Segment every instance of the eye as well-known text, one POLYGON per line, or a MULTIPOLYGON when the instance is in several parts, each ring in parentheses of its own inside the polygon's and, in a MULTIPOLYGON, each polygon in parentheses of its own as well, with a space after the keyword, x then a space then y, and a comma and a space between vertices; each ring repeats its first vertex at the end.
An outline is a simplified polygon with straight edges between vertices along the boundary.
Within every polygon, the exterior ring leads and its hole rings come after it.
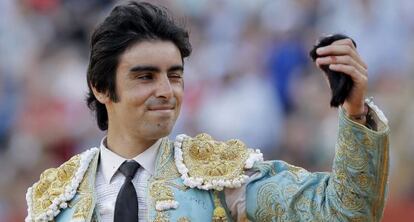
POLYGON ((169 78, 180 79, 182 78, 182 73, 169 73, 168 76, 169 78))
POLYGON ((144 74, 139 75, 138 74, 137 79, 144 80, 152 80, 153 78, 153 74, 151 73, 146 73, 144 74))

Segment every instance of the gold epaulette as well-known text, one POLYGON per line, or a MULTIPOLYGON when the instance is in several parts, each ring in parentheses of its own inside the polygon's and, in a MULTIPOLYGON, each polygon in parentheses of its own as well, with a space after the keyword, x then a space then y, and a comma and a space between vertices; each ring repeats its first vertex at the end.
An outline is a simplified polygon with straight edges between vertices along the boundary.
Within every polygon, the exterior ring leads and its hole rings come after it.
POLYGON ((244 143, 239 140, 233 139, 226 142, 215 141, 209 134, 200 134, 193 138, 185 135, 179 135, 174 143, 175 151, 175 160, 177 168, 180 173, 183 180, 184 184, 190 187, 196 187, 200 189, 208 190, 212 189, 217 190, 221 190, 225 187, 231 188, 240 187, 248 178, 243 171, 252 167, 255 161, 263 160, 263 157, 259 150, 248 149, 244 143))
POLYGON ((49 221, 59 214, 60 210, 67 207, 67 202, 71 200, 75 196, 77 188, 82 180, 87 169, 92 159, 98 151, 98 148, 93 148, 75 156, 57 168, 51 168, 44 171, 40 176, 40 180, 28 189, 26 196, 28 207, 28 215, 25 221, 49 221))

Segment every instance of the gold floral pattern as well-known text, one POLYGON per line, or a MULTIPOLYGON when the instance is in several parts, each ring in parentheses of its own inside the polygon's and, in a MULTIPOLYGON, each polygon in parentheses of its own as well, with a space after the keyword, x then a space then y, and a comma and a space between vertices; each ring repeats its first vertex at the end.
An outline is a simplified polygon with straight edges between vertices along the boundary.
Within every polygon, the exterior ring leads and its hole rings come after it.
POLYGON ((285 209, 279 204, 278 200, 282 199, 281 193, 278 192, 279 188, 277 183, 267 183, 260 187, 258 191, 257 202, 259 206, 255 213, 255 217, 256 221, 273 221, 273 219, 281 218, 285 213, 285 209))
POLYGON ((351 122, 341 112, 340 117, 340 124, 335 156, 332 173, 318 173, 312 174, 300 168, 295 167, 281 161, 275 161, 260 164, 254 167, 262 172, 262 177, 252 189, 256 191, 256 205, 249 214, 257 221, 379 221, 382 213, 388 169, 388 131, 380 132, 375 132, 351 122))
POLYGON ((213 140, 213 138, 207 134, 200 134, 195 137, 184 140, 182 147, 184 162, 189 171, 189 177, 202 178, 207 181, 229 179, 237 178, 244 173, 244 166, 245 162, 248 157, 247 147, 239 140, 230 140, 226 142, 221 142, 213 140))
POLYGON ((93 194, 94 185, 90 181, 93 180, 92 175, 95 175, 98 158, 98 156, 97 155, 93 161, 93 163, 88 168, 87 172, 79 186, 77 192, 79 196, 79 201, 75 204, 75 208, 74 213, 72 217, 73 220, 82 220, 87 221, 89 217, 93 211, 94 207, 93 194))
POLYGON ((187 217, 180 217, 178 220, 178 222, 191 222, 191 220, 187 217))
POLYGON ((169 219, 169 213, 167 212, 157 212, 157 214, 153 222, 167 222, 171 221, 169 219))
POLYGON ((34 218, 41 213, 45 212, 51 205, 53 200, 57 198, 60 195, 65 192, 65 188, 71 183, 77 169, 78 169, 80 162, 80 156, 76 155, 69 160, 58 168, 54 168, 48 169, 41 174, 40 179, 33 187, 33 212, 34 218))
POLYGON ((172 161, 168 161, 157 174, 157 178, 161 178, 166 180, 171 179, 173 179, 179 177, 180 175, 172 159, 170 160, 172 161))
POLYGON ((171 188, 165 185, 165 181, 154 181, 154 182, 150 184, 150 194, 152 198, 156 201, 163 201, 170 200, 174 200, 174 194, 171 188))
MULTIPOLYGON (((157 204, 164 202, 175 202, 174 192, 170 186, 179 186, 174 183, 170 181, 180 176, 174 163, 173 155, 173 147, 171 143, 168 139, 163 139, 160 146, 159 155, 157 161, 156 167, 156 171, 154 176, 149 182, 149 203, 152 208, 156 209, 157 204)), ((169 222, 169 212, 165 210, 156 210, 155 215, 154 222, 169 222)), ((184 186, 179 187, 185 190, 184 186)))
POLYGON ((159 158, 157 162, 157 168, 156 172, 155 179, 161 179, 166 180, 176 178, 180 176, 174 163, 173 154, 172 156, 173 151, 173 147, 171 142, 167 139, 163 139, 160 146, 160 153, 159 158))
POLYGON ((73 219, 82 219, 86 220, 88 217, 92 209, 92 197, 88 195, 83 195, 85 196, 79 196, 80 200, 76 205, 76 207, 73 215, 73 219))
POLYGON ((81 201, 77 198, 73 199, 77 194, 77 190, 85 177, 85 174, 89 166, 92 159, 99 153, 98 148, 92 148, 80 154, 76 155, 66 162, 57 168, 51 168, 42 173, 39 181, 29 188, 26 194, 26 198, 28 205, 28 214, 25 221, 53 221, 56 216, 64 209, 68 207, 72 207, 75 203, 81 201))

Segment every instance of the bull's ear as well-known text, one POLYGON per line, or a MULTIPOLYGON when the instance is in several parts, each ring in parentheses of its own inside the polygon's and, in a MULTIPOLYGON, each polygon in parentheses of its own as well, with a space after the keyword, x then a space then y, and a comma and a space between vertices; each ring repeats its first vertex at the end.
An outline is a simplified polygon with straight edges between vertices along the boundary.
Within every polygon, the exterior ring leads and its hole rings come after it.
MULTIPOLYGON (((351 90, 353 86, 353 82, 351 78, 343 73, 330 70, 326 64, 320 67, 327 76, 331 90, 332 95, 330 103, 331 107, 337 107, 345 102, 346 98, 348 97, 351 90)), ((315 50, 321 47, 327 46, 338 40, 345 39, 350 39, 356 48, 356 42, 344 34, 333 34, 320 38, 318 42, 312 49, 309 54, 313 61, 315 61, 319 57, 315 50)))

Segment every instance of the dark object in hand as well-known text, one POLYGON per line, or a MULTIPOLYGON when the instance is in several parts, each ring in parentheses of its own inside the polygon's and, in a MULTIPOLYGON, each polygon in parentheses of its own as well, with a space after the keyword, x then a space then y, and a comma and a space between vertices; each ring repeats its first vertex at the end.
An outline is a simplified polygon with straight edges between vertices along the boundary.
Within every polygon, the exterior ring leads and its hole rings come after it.
MULTIPOLYGON (((337 107, 344 103, 345 99, 348 97, 353 86, 353 82, 351 77, 341 72, 330 70, 328 65, 322 65, 321 68, 327 76, 328 78, 332 94, 332 97, 330 103, 331 107, 337 107)), ((333 34, 335 35, 330 35, 326 37, 321 38, 318 44, 314 46, 310 53, 310 57, 315 61, 319 56, 315 51, 320 47, 327 46, 331 44, 335 41, 348 38, 351 39, 355 47, 356 47, 355 41, 345 35, 341 34, 333 34)))

